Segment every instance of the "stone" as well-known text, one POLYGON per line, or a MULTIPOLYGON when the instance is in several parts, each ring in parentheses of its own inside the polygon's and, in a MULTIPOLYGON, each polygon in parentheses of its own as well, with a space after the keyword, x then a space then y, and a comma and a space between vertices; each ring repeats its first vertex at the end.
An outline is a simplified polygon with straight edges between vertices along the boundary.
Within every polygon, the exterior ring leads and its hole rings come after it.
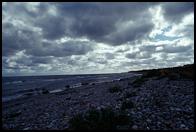
POLYGON ((32 128, 29 127, 27 127, 22 130, 30 130, 32 128))
POLYGON ((149 119, 145 120, 149 123, 151 123, 151 120, 149 119))
POLYGON ((70 100, 71 98, 72 97, 67 97, 66 100, 70 100))
POLYGON ((42 94, 48 94, 50 92, 46 89, 42 89, 42 94))
POLYGON ((137 130, 138 128, 138 126, 137 125, 133 125, 132 128, 132 129, 137 130))
POLYGON ((186 128, 186 127, 183 123, 182 125, 181 123, 180 128, 186 128))

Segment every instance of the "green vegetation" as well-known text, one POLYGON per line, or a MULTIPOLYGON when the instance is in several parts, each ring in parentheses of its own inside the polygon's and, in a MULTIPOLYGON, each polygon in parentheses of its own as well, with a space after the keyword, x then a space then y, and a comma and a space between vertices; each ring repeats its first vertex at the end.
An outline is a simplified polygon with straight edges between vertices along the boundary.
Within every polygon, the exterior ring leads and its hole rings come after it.
POLYGON ((11 113, 5 118, 13 118, 17 117, 23 113, 21 111, 17 111, 12 113, 11 113))
POLYGON ((123 90, 119 87, 121 86, 112 86, 114 87, 110 87, 109 90, 110 93, 121 92, 123 90))
POLYGON ((158 77, 156 78, 157 80, 162 78, 167 77, 171 80, 182 79, 192 79, 193 81, 194 77, 194 64, 191 64, 187 65, 176 67, 169 68, 155 69, 146 70, 136 71, 136 73, 141 73, 143 74, 142 78, 145 78, 158 77))
POLYGON ((143 77, 141 77, 137 79, 131 84, 135 87, 139 87, 143 85, 142 84, 146 81, 147 81, 147 79, 143 77))
POLYGON ((146 71, 143 75, 142 77, 144 78, 148 78, 158 76, 160 76, 160 72, 158 70, 154 69, 152 70, 146 71))
POLYGON ((117 126, 128 125, 130 122, 130 118, 126 113, 121 111, 122 112, 115 112, 112 108, 108 107, 110 108, 105 108, 100 110, 92 109, 88 110, 87 112, 83 114, 81 113, 76 115, 72 118, 70 119, 69 124, 70 124, 69 129, 75 130, 78 129, 88 130, 97 129, 103 129, 107 130, 112 129, 117 129, 117 126))
POLYGON ((129 109, 134 107, 134 103, 130 100, 124 100, 122 103, 121 110, 129 109))
POLYGON ((136 92, 126 92, 124 96, 126 98, 127 98, 131 97, 136 96, 136 92))

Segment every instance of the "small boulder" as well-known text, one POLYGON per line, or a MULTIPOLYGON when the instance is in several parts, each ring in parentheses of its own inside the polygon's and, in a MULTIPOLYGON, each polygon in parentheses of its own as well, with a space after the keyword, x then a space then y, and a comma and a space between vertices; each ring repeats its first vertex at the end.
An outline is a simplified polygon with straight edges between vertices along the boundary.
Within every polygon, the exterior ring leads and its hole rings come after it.
POLYGON ((42 89, 42 94, 48 94, 50 92, 46 89, 42 89))

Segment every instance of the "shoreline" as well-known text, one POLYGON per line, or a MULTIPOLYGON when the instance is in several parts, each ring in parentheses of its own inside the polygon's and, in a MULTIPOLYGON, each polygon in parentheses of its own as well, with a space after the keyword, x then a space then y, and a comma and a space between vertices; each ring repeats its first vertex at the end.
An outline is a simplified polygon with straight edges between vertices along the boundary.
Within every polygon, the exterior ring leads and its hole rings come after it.
POLYGON ((92 108, 98 109, 110 107, 117 111, 121 108, 124 101, 129 101, 133 102, 134 106, 130 108, 126 108, 126 112, 131 115, 133 124, 129 124, 125 129, 150 130, 192 130, 194 127, 194 92, 193 94, 194 86, 194 81, 189 79, 180 79, 172 80, 166 77, 158 79, 154 77, 147 78, 139 87, 135 87, 132 83, 140 78, 135 76, 135 77, 118 80, 110 82, 105 82, 92 85, 83 85, 77 88, 64 90, 59 92, 33 96, 25 99, 20 99, 8 102, 3 104, 2 112, 3 112, 3 129, 26 130, 63 130, 69 128, 69 121, 76 113, 84 113, 92 108), (122 90, 118 92, 110 92, 109 89, 117 86, 122 90), (168 119, 170 121, 167 125, 168 119), (182 115, 179 113, 185 113, 182 115))
MULTIPOLYGON (((2 98, 2 102, 5 102, 14 100, 20 98, 26 98, 30 96, 34 96, 42 94, 43 89, 45 89, 44 87, 42 88, 34 88, 23 90, 21 90, 21 92, 15 95, 11 95, 3 97, 2 98), (26 91, 28 92, 23 92, 26 91)), ((115 81, 118 81, 122 79, 126 79, 130 77, 121 77, 116 79, 110 80, 112 79, 106 80, 100 80, 87 82, 86 84, 81 83, 83 82, 77 83, 76 83, 68 85, 66 85, 70 87, 68 88, 74 88, 72 89, 80 87, 83 85, 93 85, 103 83, 107 83, 115 81)), ((54 88, 50 90, 46 90, 50 93, 54 93, 63 91, 67 89, 66 87, 62 88, 54 88)), ((43 82, 48 81, 52 81, 54 82, 60 80, 65 80, 62 78, 58 79, 49 79, 43 80, 43 82)), ((16 82, 21 82, 21 83, 24 81, 13 81, 12 83, 10 82, 6 82, 5 85, 8 83, 10 84, 10 83, 12 84, 16 82)), ((130 73, 134 75, 131 76, 140 76, 143 74, 130 73)), ((77 78, 84 78, 86 77, 82 77, 78 76, 77 78)), ((109 78, 107 77, 102 77, 105 78, 109 78)), ((102 75, 106 75, 108 74, 104 74, 102 75)), ((28 82, 30 82, 29 80, 28 82)))

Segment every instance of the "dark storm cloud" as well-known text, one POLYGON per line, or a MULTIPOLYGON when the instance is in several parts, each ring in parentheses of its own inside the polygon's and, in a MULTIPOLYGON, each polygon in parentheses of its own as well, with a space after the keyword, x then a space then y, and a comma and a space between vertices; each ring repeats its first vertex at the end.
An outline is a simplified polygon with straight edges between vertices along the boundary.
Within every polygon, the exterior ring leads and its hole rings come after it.
POLYGON ((142 45, 139 49, 142 51, 147 51, 154 52, 157 46, 153 45, 144 45, 143 47, 142 45))
POLYGON ((164 47, 162 51, 168 53, 175 53, 186 52, 192 49, 192 45, 182 46, 175 46, 168 45, 164 46, 164 47))
POLYGON ((192 12, 194 12, 194 3, 192 2, 178 2, 176 3, 165 3, 162 5, 164 12, 164 17, 171 22, 176 22, 174 23, 180 22, 183 17, 188 14, 192 12))
POLYGON ((29 52, 31 55, 38 56, 50 56, 59 57, 75 55, 83 55, 87 53, 88 52, 93 50, 93 45, 88 43, 88 42, 73 41, 69 41, 64 43, 58 44, 54 42, 55 43, 43 42, 42 44, 42 48, 33 50, 29 50, 29 52))
POLYGON ((151 56, 152 52, 146 52, 148 51, 141 52, 143 51, 137 51, 139 52, 127 53, 125 56, 126 58, 131 59, 142 59, 151 58, 151 56))
POLYGON ((66 25, 65 26, 66 21, 64 21, 62 17, 55 16, 51 16, 49 15, 44 17, 40 19, 38 19, 40 20, 36 22, 36 25, 42 29, 42 31, 44 38, 48 39, 49 40, 53 40, 58 39, 64 36, 65 35, 66 25))
POLYGON ((109 60, 114 59, 115 58, 114 54, 110 53, 105 53, 105 57, 109 60))
POLYGON ((30 30, 26 29, 21 29, 14 26, 13 24, 9 23, 4 23, 2 27, 3 34, 2 35, 2 44, 3 42, 2 50, 3 56, 7 56, 15 54, 18 50, 19 51, 26 49, 28 50, 32 48, 34 47, 32 46, 36 46, 37 48, 39 41, 38 43, 39 37, 35 32, 34 32, 30 30))
POLYGON ((32 63, 37 64, 49 64, 51 62, 53 62, 51 61, 55 58, 51 57, 39 57, 33 56, 32 58, 31 56, 32 63))
POLYGON ((78 37, 82 37, 84 36, 92 40, 99 42, 103 42, 108 43, 111 45, 118 45, 144 37, 148 33, 152 30, 153 26, 151 21, 150 16, 147 12, 148 8, 155 4, 143 3, 123 3, 119 4, 115 3, 63 3, 65 4, 54 3, 57 10, 58 14, 57 16, 53 16, 49 14, 45 17, 41 18, 37 25, 42 28, 44 37, 48 39, 58 39, 64 35, 74 37, 72 38, 78 37), (132 20, 134 25, 129 26, 127 30, 118 32, 121 27, 120 23, 132 20))
MULTIPOLYGON (((2 11, 2 62, 3 72, 8 73, 32 72, 53 71, 64 71, 73 72, 72 67, 77 74, 77 69, 87 69, 92 70, 91 67, 96 65, 96 67, 102 69, 110 67, 111 70, 115 70, 113 63, 109 66, 112 60, 116 66, 124 60, 119 60, 116 58, 129 58, 127 64, 139 65, 143 66, 147 64, 157 63, 152 56, 152 54, 161 53, 165 54, 176 53, 183 55, 183 57, 176 57, 176 61, 184 60, 185 56, 189 56, 192 60, 193 49, 190 45, 186 46, 176 46, 175 44, 167 45, 159 45, 164 48, 156 52, 156 45, 142 44, 149 41, 149 33, 156 28, 154 20, 153 13, 149 12, 149 8, 153 8, 154 6, 161 5, 164 12, 164 16, 170 25, 175 25, 171 23, 180 23, 183 17, 192 12, 194 7, 192 3, 114 3, 70 3, 43 3, 4 3, 2 11), (139 51, 131 53, 131 49, 135 46, 139 49, 139 51), (102 44, 97 43, 102 41, 102 44)), ((192 39, 193 39, 193 24, 185 25, 180 31, 181 32, 192 39)), ((171 61, 172 64, 175 63, 175 58, 171 61)))
POLYGON ((50 14, 48 11, 51 5, 48 3, 41 3, 36 6, 36 11, 29 10, 25 3, 18 4, 14 3, 8 3, 4 12, 6 11, 10 13, 18 19, 20 18, 25 22, 29 22, 34 26, 40 28, 42 35, 39 34, 35 31, 30 31, 33 29, 26 29, 23 27, 17 26, 17 24, 13 25, 12 21, 3 23, 3 55, 5 56, 12 55, 18 51, 25 49, 27 54, 38 56, 59 56, 75 54, 83 54, 92 49, 88 46, 81 46, 81 44, 76 44, 72 42, 64 47, 56 46, 55 43, 44 46, 43 42, 41 42, 41 39, 54 40, 58 39, 66 35, 75 38, 84 36, 92 40, 99 42, 104 42, 108 43, 112 45, 118 45, 144 37, 151 30, 153 26, 149 19, 145 18, 150 18, 148 13, 146 13, 147 9, 153 5, 148 3, 125 3, 121 4, 113 3, 66 3, 62 4, 56 3, 51 4, 56 8, 57 15, 50 14), (134 23, 122 31, 118 30, 122 28, 120 24, 124 22, 130 20, 134 23), (21 13, 17 16, 16 11, 21 13))
POLYGON ((133 53, 128 53, 124 56, 126 56, 126 58, 132 59, 136 58, 137 52, 133 53))
POLYGON ((54 56, 58 57, 62 56, 79 55, 85 54, 90 51, 93 50, 92 45, 87 42, 73 41, 69 41, 65 43, 59 44, 58 44, 55 42, 41 42, 40 37, 36 32, 29 30, 25 29, 21 29, 16 27, 12 24, 11 23, 7 23, 3 25, 3 47, 2 45, 3 52, 3 56, 6 56, 13 55, 17 52, 23 50, 27 51, 26 52, 26 54, 36 56, 54 56))
POLYGON ((146 38, 148 34, 152 30, 153 26, 153 24, 148 22, 142 24, 139 22, 134 22, 136 23, 132 26, 128 27, 128 28, 121 32, 113 33, 111 35, 110 34, 108 39, 106 36, 105 41, 112 44, 113 45, 118 45, 128 42, 133 42, 133 41, 146 38))
POLYGON ((149 58, 151 59, 143 59, 142 61, 138 59, 130 61, 125 62, 121 65, 124 66, 134 66, 146 64, 145 65, 149 64, 147 65, 154 63, 155 61, 155 59, 153 58, 149 58))

